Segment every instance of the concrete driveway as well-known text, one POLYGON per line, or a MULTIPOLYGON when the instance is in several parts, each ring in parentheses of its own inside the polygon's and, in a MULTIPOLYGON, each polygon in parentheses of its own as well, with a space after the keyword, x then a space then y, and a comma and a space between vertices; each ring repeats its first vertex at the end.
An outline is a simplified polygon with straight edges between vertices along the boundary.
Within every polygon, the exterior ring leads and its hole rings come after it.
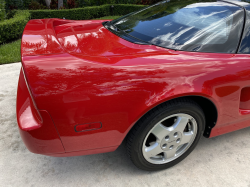
POLYGON ((106 186, 110 187, 129 186, 172 186, 179 187, 190 186, 194 187, 199 186, 205 187, 206 186, 231 186, 250 187, 250 128, 248 128, 224 135, 210 139, 202 138, 195 150, 183 161, 176 166, 167 170, 158 172, 148 172, 137 169, 128 159, 124 145, 122 145, 114 152, 103 154, 83 156, 67 158, 57 158, 34 154, 29 152, 24 145, 19 135, 16 120, 15 108, 16 90, 21 63, 15 63, 7 65, 0 65, 0 186, 4 187, 11 186, 39 186, 43 187, 48 186, 106 186))

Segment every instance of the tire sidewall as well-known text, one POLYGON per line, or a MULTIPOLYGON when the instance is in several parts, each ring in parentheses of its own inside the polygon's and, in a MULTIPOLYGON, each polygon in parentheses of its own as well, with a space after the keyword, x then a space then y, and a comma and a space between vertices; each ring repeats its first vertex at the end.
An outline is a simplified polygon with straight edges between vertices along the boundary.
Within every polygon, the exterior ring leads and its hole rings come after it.
POLYGON ((201 109, 197 106, 193 104, 184 104, 180 105, 182 106, 176 105, 169 107, 163 107, 156 112, 152 113, 147 119, 142 122, 145 123, 141 125, 138 130, 135 136, 134 143, 133 145, 132 143, 131 159, 134 160, 135 165, 136 165, 142 169, 149 170, 159 170, 168 168, 173 166, 181 161, 189 155, 193 150, 196 146, 203 133, 205 124, 205 118, 203 113, 201 109), (144 157, 142 152, 142 148, 144 140, 146 137, 148 133, 158 122, 167 117, 178 113, 182 113, 190 115, 196 120, 197 126, 197 133, 195 138, 191 146, 180 156, 176 159, 170 162, 163 164, 153 164, 148 162, 144 157))

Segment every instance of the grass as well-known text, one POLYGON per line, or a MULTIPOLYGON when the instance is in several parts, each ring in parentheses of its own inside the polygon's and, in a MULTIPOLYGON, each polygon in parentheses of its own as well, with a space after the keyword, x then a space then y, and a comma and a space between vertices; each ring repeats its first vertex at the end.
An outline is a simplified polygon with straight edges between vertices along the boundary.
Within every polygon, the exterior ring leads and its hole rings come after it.
MULTIPOLYGON (((21 61, 20 50, 21 43, 21 39, 20 39, 16 41, 13 41, 15 42, 0 45, 0 64, 6 64, 10 63, 19 62, 21 61)), ((96 18, 97 19, 108 19, 112 20, 121 17, 119 16, 104 16, 106 17, 96 18)))
POLYGON ((18 40, 11 43, 0 45, 0 64, 4 64, 16 62, 20 62, 21 61, 20 50, 21 43, 21 39, 18 40))

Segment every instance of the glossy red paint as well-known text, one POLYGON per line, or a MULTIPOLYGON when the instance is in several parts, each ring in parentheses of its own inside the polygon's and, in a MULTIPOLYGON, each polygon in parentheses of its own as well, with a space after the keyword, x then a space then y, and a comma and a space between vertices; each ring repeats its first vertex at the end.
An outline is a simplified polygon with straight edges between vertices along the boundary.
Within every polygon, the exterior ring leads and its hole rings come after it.
MULTIPOLYGON (((159 104, 172 99, 185 96, 198 96, 207 98, 217 107, 218 119, 215 126, 211 132, 210 137, 215 136, 249 126, 250 114, 240 108, 241 89, 250 86, 250 55, 240 54, 222 54, 176 51, 149 45, 133 44, 115 35, 102 26, 103 20, 93 21, 68 21, 56 19, 47 20, 31 20, 25 28, 22 43, 22 65, 33 97, 39 111, 46 110, 46 114, 51 116, 56 127, 52 131, 58 130, 59 135, 55 138, 60 146, 65 148, 57 151, 60 156, 74 156, 115 150, 121 143, 134 124, 146 113, 159 104), (102 128, 96 130, 80 132, 75 132, 75 126, 81 124, 92 123, 95 122, 102 122, 102 128)), ((44 122, 37 132, 43 128, 53 128, 45 123, 45 114, 41 112, 44 122)), ((44 154, 49 154, 41 149, 32 152, 44 154)), ((33 131, 25 131, 25 136, 29 136, 33 131)), ((37 138, 42 141, 47 135, 37 138)), ((18 98, 17 113, 20 110, 18 98)), ((18 124, 22 126, 18 114, 18 124)), ((58 156, 54 151, 50 153, 54 156, 58 156)), ((58 146, 52 144, 50 148, 58 146)), ((26 145, 31 143, 26 140, 26 145)))
POLYGON ((17 99, 17 119, 19 127, 19 131, 22 138, 26 146, 31 152, 43 154, 51 153, 64 153, 64 149, 59 136, 57 132, 53 122, 50 116, 46 110, 40 110, 39 112, 43 120, 41 121, 36 117, 36 113, 33 112, 34 108, 32 105, 32 100, 29 93, 22 71, 20 73, 18 88, 17 99))
POLYGON ((96 130, 101 128, 102 126, 100 122, 95 122, 97 123, 92 123, 84 124, 76 125, 75 127, 75 131, 78 132, 93 130, 96 130))
POLYGON ((39 112, 34 112, 37 110, 36 107, 34 107, 32 95, 31 96, 30 91, 26 85, 27 85, 27 83, 24 76, 23 72, 21 69, 20 75, 18 88, 18 92, 17 97, 19 102, 17 102, 17 112, 18 120, 20 121, 19 125, 20 129, 27 131, 36 129, 41 127, 41 125, 43 121, 39 112))

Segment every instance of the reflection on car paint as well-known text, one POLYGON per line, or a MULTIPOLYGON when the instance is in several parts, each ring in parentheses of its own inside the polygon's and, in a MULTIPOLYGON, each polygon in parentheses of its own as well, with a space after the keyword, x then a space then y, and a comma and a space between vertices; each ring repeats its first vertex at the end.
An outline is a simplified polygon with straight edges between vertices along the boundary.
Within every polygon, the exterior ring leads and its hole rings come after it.
MULTIPOLYGON (((33 96, 45 123, 50 126, 41 125, 41 133, 48 135, 43 137, 38 131, 20 131, 24 140, 30 150, 37 153, 55 155, 59 154, 70 155, 78 155, 90 153, 97 153, 114 150, 119 146, 130 129, 142 116, 160 103, 183 96, 198 96, 206 98, 215 104, 218 114, 216 125, 212 130, 210 137, 215 136, 249 126, 249 110, 239 109, 241 89, 250 86, 249 54, 226 54, 191 52, 180 51, 162 48, 154 45, 142 45, 129 42, 112 33, 101 24, 106 20, 74 21, 55 19, 44 19, 42 20, 30 20, 25 28, 22 40, 22 64, 33 96), (74 127, 80 124, 86 124, 94 122, 102 122, 102 128, 96 130, 76 133, 74 127)), ((24 104, 28 97, 23 94, 18 94, 17 105, 17 110, 21 111, 32 112, 32 107, 29 111, 30 104, 24 104)), ((21 73, 18 86, 25 84, 21 73)), ((18 120, 22 114, 17 112, 18 120)), ((23 89, 18 88, 19 93, 23 89)))

